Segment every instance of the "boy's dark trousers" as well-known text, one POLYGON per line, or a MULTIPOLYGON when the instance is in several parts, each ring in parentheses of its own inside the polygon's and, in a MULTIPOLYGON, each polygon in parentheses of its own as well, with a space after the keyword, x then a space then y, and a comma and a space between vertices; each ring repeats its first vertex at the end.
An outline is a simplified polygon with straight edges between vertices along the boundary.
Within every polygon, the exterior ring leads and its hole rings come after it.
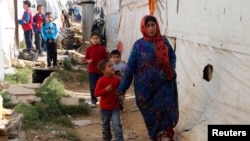
POLYGON ((52 43, 47 42, 46 46, 47 44, 47 64, 49 68, 51 66, 51 62, 53 59, 53 66, 57 66, 57 43, 56 42, 52 42, 52 43))
POLYGON ((35 41, 36 49, 37 49, 39 54, 43 53, 42 52, 42 48, 41 50, 42 46, 42 37, 40 32, 36 32, 35 35, 35 41))
POLYGON ((33 34, 32 30, 27 30, 29 31, 24 31, 24 35, 26 46, 26 47, 29 51, 32 50, 32 34, 33 34))

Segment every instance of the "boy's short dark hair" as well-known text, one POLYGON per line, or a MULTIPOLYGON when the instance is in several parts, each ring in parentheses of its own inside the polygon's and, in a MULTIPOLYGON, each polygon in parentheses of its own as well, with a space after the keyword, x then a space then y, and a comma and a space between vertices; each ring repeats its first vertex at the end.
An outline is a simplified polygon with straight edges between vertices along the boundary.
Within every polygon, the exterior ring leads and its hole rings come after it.
POLYGON ((28 5, 28 7, 31 7, 31 3, 30 0, 24 0, 23 3, 24 4, 28 5))
POLYGON ((110 60, 108 59, 104 59, 100 61, 97 65, 98 70, 101 72, 105 69, 106 65, 110 60))
POLYGON ((45 16, 52 15, 52 12, 47 12, 46 11, 45 16))
POLYGON ((121 54, 119 50, 115 49, 116 50, 112 50, 110 53, 110 57, 114 56, 112 55, 117 55, 121 56, 121 54))
POLYGON ((41 5, 37 5, 37 11, 40 7, 44 7, 41 5))

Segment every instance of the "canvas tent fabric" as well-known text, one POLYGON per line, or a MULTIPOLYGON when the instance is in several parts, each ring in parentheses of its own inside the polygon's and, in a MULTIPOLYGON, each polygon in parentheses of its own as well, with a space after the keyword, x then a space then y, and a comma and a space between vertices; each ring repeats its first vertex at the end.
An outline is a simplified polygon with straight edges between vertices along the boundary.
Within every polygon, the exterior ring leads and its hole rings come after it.
MULTIPOLYGON (((0 15, 0 26, 1 30, 0 35, 0 43, 1 57, 4 57, 0 60, 2 60, 1 65, 6 68, 7 67, 11 67, 11 58, 15 56, 16 55, 14 51, 15 51, 16 47, 15 42, 15 28, 14 9, 14 2, 12 1, 1 0, 0 3, 0 13, 4 13, 0 15)), ((4 71, 1 71, 1 73, 4 73, 4 71)))
MULTIPOLYGON (((7 69, 12 67, 12 59, 18 57, 19 49, 18 45, 16 45, 15 32, 16 27, 15 26, 16 21, 15 20, 15 10, 17 10, 17 18, 20 20, 24 11, 23 6, 23 2, 18 0, 17 3, 17 9, 14 8, 14 1, 10 0, 0 0, 0 52, 0 58, 1 56, 0 63, 0 83, 4 78, 4 74, 7 69)), ((54 1, 46 0, 31 0, 32 6, 31 8, 34 14, 36 13, 36 6, 37 4, 41 4, 46 7, 45 11, 52 11, 52 12, 55 16, 59 18, 56 20, 59 25, 60 23, 60 14, 61 10, 59 10, 63 7, 66 7, 66 2, 67 0, 54 1)), ((19 24, 18 30, 19 28, 19 41, 25 40, 24 39, 23 35, 23 31, 20 25, 19 24)))
MULTIPOLYGON (((112 51, 112 50, 117 48, 118 42, 118 31, 120 15, 120 0, 108 0, 110 1, 104 0, 97 0, 95 5, 95 9, 104 9, 103 11, 105 23, 105 31, 109 31, 104 33, 106 33, 107 43, 106 42, 107 51, 112 51)), ((100 12, 99 14, 95 14, 95 19, 101 18, 100 17, 100 12)))
POLYGON ((212 0, 208 1, 204 0, 183 0, 178 3, 175 1, 168 0, 168 12, 166 13, 169 17, 168 22, 168 35, 178 37, 179 39, 188 40, 193 42, 211 46, 214 47, 227 50, 245 54, 250 54, 250 40, 248 39, 250 35, 250 28, 246 28, 250 25, 249 14, 250 10, 247 5, 249 5, 249 0, 241 0, 237 1, 231 0, 222 0, 219 2, 216 0, 212 0), (179 6, 178 13, 177 10, 178 4, 179 6))
MULTIPOLYGON (((157 0, 154 15, 158 20, 162 34, 167 35, 170 39, 174 39, 174 46, 176 47, 177 63, 176 70, 178 75, 177 79, 178 83, 179 96, 180 118, 179 122, 176 127, 176 131, 177 141, 189 140, 196 141, 207 140, 207 124, 249 124, 250 108, 250 99, 248 95, 250 92, 250 77, 249 73, 250 67, 249 63, 250 59, 249 49, 250 40, 248 40, 250 27, 248 28, 250 20, 248 14, 250 12, 248 6, 250 2, 246 0, 235 1, 231 0, 224 0, 220 1, 212 0, 180 0, 176 1, 170 0, 157 0), (203 79, 203 69, 208 64, 213 66, 212 80, 208 81, 203 79)), ((134 42, 138 39, 142 37, 140 30, 140 21, 143 16, 150 13, 148 0, 136 1, 138 0, 122 0, 120 8, 120 16, 118 30, 118 39, 123 45, 122 60, 127 60, 134 42)))

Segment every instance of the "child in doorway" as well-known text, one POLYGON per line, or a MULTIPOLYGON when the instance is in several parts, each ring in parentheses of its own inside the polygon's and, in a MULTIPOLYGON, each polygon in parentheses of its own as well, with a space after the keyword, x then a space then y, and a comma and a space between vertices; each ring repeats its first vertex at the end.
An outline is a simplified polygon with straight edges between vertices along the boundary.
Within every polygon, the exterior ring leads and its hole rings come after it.
POLYGON ((53 69, 57 69, 57 41, 58 35, 59 33, 58 28, 56 24, 52 22, 53 17, 51 12, 46 12, 45 17, 46 15, 46 23, 43 24, 41 33, 43 38, 46 43, 47 47, 47 67, 50 68, 51 66, 51 62, 53 59, 53 69))
POLYGON ((96 106, 97 101, 98 101, 94 94, 95 87, 98 80, 102 75, 99 71, 97 67, 97 65, 101 60, 109 58, 105 47, 100 44, 100 34, 97 32, 92 32, 90 38, 91 46, 89 46, 86 50, 84 61, 84 63, 87 63, 88 65, 87 71, 88 71, 89 76, 89 80, 91 99, 91 105, 90 103, 91 108, 95 108, 96 106))
POLYGON ((102 122, 102 131, 103 139, 106 141, 111 141, 112 139, 111 129, 110 125, 110 121, 112 121, 112 126, 115 133, 115 141, 124 141, 121 122, 120 120, 119 99, 116 94, 116 90, 120 82, 119 78, 114 76, 115 70, 113 66, 113 64, 109 59, 105 59, 98 63, 98 68, 103 74, 103 75, 98 81, 95 90, 95 95, 96 97, 100 97, 100 110, 102 122))
MULTIPOLYGON (((121 54, 119 50, 112 50, 110 53, 110 59, 113 64, 115 71, 115 75, 120 78, 121 78, 124 73, 125 69, 125 65, 126 66, 122 61, 121 63, 121 54)), ((124 99, 124 95, 123 95, 119 97, 120 99, 120 110, 123 111, 124 109, 123 103, 124 99)))

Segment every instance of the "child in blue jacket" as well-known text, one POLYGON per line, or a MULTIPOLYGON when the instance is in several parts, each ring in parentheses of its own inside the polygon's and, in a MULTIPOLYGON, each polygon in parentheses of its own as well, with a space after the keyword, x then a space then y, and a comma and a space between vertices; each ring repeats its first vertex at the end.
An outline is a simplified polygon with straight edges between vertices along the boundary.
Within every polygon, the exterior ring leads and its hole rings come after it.
POLYGON ((51 62, 53 59, 53 68, 56 69, 57 67, 57 39, 59 32, 58 28, 56 24, 52 22, 53 18, 52 13, 50 12, 46 12, 45 16, 46 20, 46 23, 43 24, 41 32, 43 38, 46 43, 47 47, 47 67, 50 68, 51 66, 51 62))

